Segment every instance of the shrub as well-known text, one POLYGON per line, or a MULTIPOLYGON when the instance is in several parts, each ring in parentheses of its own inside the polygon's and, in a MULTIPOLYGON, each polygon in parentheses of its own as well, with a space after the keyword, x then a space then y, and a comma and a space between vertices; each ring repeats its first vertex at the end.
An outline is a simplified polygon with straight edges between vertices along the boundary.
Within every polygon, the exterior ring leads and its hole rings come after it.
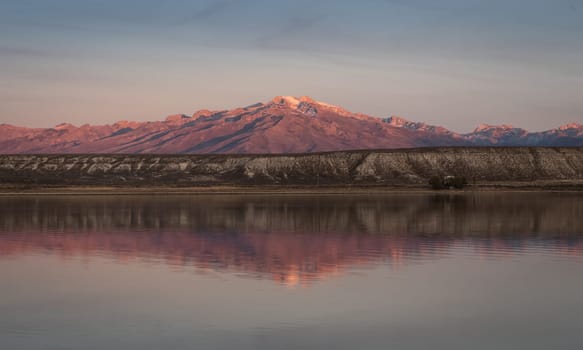
POLYGON ((453 177, 450 181, 450 187, 452 187, 456 189, 462 189, 467 185, 467 181, 465 177, 461 176, 459 177, 455 176, 457 177, 453 177))
POLYGON ((430 178, 429 183, 434 190, 439 190, 452 188, 459 189, 463 189, 467 184, 467 179, 462 176, 450 176, 442 177, 438 176, 434 176, 430 178))
POLYGON ((430 178, 429 183, 434 190, 440 190, 445 188, 443 181, 440 176, 434 176, 430 178))

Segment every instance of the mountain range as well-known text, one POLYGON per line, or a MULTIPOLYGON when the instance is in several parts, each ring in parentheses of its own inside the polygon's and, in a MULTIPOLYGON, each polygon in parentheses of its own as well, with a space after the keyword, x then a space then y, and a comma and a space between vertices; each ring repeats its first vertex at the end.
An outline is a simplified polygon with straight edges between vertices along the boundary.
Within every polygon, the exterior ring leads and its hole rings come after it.
POLYGON ((172 115, 162 121, 148 122, 120 121, 110 125, 81 125, 61 124, 51 128, 30 128, 0 124, 0 153, 8 154, 29 153, 191 153, 224 153, 247 154, 272 153, 299 153, 344 150, 405 148, 451 146, 583 146, 583 124, 573 123, 543 132, 533 132, 507 125, 496 126, 483 124, 470 133, 462 134, 451 131, 443 127, 414 122, 398 117, 379 118, 359 113, 354 113, 340 107, 317 101, 309 97, 278 96, 266 103, 257 103, 246 107, 219 111, 202 110, 190 115, 172 115))

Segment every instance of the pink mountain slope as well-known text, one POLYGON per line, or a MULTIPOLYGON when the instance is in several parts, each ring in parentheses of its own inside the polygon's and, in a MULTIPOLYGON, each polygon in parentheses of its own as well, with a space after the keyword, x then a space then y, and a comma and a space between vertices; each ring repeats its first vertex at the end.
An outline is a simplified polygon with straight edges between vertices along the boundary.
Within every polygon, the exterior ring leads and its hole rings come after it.
POLYGON ((279 96, 270 101, 228 111, 198 111, 191 116, 183 115, 171 115, 163 121, 151 122, 133 122, 121 121, 111 125, 94 126, 86 125, 78 127, 68 124, 62 124, 53 128, 39 129, 22 128, 4 124, 0 126, 0 153, 297 153, 322 151, 440 146, 488 145, 509 144, 524 140, 534 144, 538 143, 556 145, 583 145, 583 126, 574 124, 543 133, 530 134, 526 132, 507 133, 498 131, 497 127, 480 128, 471 134, 457 134, 444 128, 409 121, 395 117, 383 119, 350 112, 340 107, 316 101, 308 97, 279 96))

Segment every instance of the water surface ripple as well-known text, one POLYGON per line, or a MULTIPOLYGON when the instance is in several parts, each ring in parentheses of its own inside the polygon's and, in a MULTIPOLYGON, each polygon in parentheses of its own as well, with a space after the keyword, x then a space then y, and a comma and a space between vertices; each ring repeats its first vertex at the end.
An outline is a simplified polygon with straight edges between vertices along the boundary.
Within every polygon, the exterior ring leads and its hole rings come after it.
POLYGON ((2 279, 0 298, 0 349, 274 349, 388 349, 570 349, 583 346, 580 326, 583 322, 583 196, 576 193, 518 193, 418 194, 359 196, 310 195, 158 196, 47 196, 0 197, 0 275, 2 279))

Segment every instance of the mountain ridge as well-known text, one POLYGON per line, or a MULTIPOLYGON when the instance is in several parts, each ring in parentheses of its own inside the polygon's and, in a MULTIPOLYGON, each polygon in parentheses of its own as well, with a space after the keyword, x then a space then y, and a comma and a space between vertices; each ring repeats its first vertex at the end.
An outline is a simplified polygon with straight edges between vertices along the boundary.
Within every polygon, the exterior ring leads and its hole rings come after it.
POLYGON ((12 154, 25 153, 190 153, 239 153, 243 154, 274 153, 301 153, 369 149, 384 149, 453 146, 583 146, 583 125, 576 123, 566 124, 550 130, 539 132, 532 132, 509 125, 496 125, 480 124, 473 132, 462 134, 441 127, 394 116, 382 118, 351 112, 339 106, 317 101, 310 97, 277 96, 265 103, 258 103, 229 110, 199 110, 191 115, 181 114, 170 115, 163 120, 143 122, 124 120, 105 125, 85 125, 77 126, 65 122, 52 128, 29 128, 0 123, 0 153, 12 154))

